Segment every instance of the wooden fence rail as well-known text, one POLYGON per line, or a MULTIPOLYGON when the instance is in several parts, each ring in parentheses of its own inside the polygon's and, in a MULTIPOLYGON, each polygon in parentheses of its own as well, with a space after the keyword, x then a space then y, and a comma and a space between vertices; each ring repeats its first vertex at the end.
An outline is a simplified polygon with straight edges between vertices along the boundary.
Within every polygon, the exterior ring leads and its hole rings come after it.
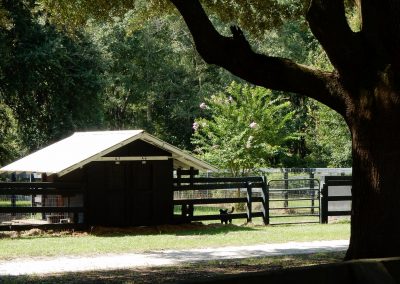
POLYGON ((33 228, 54 229, 81 229, 86 227, 85 221, 87 214, 85 204, 86 192, 82 184, 76 183, 62 183, 40 182, 16 182, 6 183, 2 182, 0 185, 0 200, 4 200, 0 204, 0 217, 3 218, 0 222, 0 231, 9 230, 24 230, 33 228), (79 196, 78 200, 81 204, 77 206, 69 203, 72 197, 79 196), (36 214, 40 212, 41 219, 26 219, 29 214, 36 214), (70 223, 58 223, 64 216, 74 216, 73 220, 69 220, 72 218, 65 218, 66 221, 73 221, 70 223), (61 202, 54 204, 47 204, 43 201, 52 198, 61 202), (38 204, 34 200, 38 195, 44 204, 38 204), (17 204, 22 200, 29 203, 31 204, 17 204), (50 223, 46 224, 46 217, 50 223), (22 217, 16 215, 22 213, 22 217), (63 204, 65 199, 67 204, 63 204), (8 217, 7 221, 3 220, 8 217), (10 218, 15 220, 9 220, 10 218))
POLYGON ((38 188, 45 189, 43 188, 63 189, 67 188, 69 189, 78 188, 82 187, 82 184, 78 183, 67 183, 47 182, 1 182, 0 185, 0 189, 7 188, 30 188, 35 189, 33 188, 38 188))
POLYGON ((352 196, 351 192, 352 182, 352 176, 325 176, 325 183, 322 189, 321 216, 321 223, 327 224, 330 216, 351 216, 351 206, 352 196))
POLYGON ((246 197, 214 198, 186 199, 174 200, 173 204, 182 206, 181 215, 176 217, 179 221, 177 222, 184 222, 208 220, 220 220, 222 216, 218 214, 212 215, 193 215, 194 205, 216 204, 246 203, 246 213, 233 213, 229 214, 229 219, 241 219, 245 218, 250 223, 254 217, 262 217, 265 224, 269 222, 268 194, 265 179, 264 177, 246 177, 212 178, 197 178, 193 177, 189 178, 179 177, 174 179, 174 191, 188 191, 211 190, 242 189, 246 190, 246 197), (262 204, 262 210, 258 212, 253 212, 252 205, 255 201, 262 204), (257 197, 253 196, 254 188, 261 188, 261 197, 257 197))
POLYGON ((229 215, 229 219, 240 219, 245 218, 250 223, 254 217, 262 217, 264 224, 270 224, 271 217, 274 221, 274 224, 280 224, 284 221, 278 222, 279 218, 291 217, 301 221, 293 221, 291 222, 310 223, 319 222, 320 206, 319 180, 312 178, 271 180, 267 183, 265 177, 213 178, 178 177, 174 179, 174 191, 177 192, 206 190, 210 191, 236 189, 246 192, 246 196, 238 197, 222 197, 211 198, 207 197, 193 198, 186 198, 174 200, 174 205, 178 205, 182 208, 180 216, 174 215, 180 222, 184 222, 208 220, 220 220, 222 216, 218 214, 204 215, 194 215, 194 211, 195 205, 216 204, 229 204, 240 203, 245 204, 246 213, 233 213, 229 215), (270 182, 277 182, 282 183, 282 188, 278 189, 270 189, 270 182), (259 203, 261 209, 255 212, 253 210, 253 203, 259 203), (305 184, 301 187, 291 188, 294 183, 298 183, 305 184), (255 188, 260 189, 257 196, 254 196, 255 188), (303 217, 314 217, 314 221, 307 220, 303 217), (284 202, 282 206, 275 206, 280 201, 284 202), (301 201, 310 202, 309 206, 305 204, 301 201), (302 194, 306 197, 300 196, 296 197, 296 194, 302 194), (272 208, 270 202, 273 202, 274 206, 272 208), (276 198, 277 195, 281 195, 281 198, 276 198), (314 204, 315 200, 317 200, 318 204, 314 204), (289 202, 294 205, 289 206, 289 202), (278 213, 282 210, 282 214, 278 213))

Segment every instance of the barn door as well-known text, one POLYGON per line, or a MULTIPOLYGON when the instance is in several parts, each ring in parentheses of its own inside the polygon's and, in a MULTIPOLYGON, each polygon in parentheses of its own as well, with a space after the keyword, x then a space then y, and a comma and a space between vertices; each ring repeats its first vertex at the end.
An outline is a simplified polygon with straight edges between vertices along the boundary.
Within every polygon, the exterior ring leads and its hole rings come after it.
POLYGON ((124 164, 117 164, 106 162, 97 162, 92 164, 87 170, 88 180, 88 207, 89 221, 92 225, 113 226, 126 226, 124 199, 125 201, 126 175, 126 170, 124 164))
POLYGON ((172 169, 173 165, 171 160, 165 161, 129 162, 112 163, 108 162, 98 162, 94 163, 87 169, 88 179, 88 210, 89 222, 93 225, 118 226, 128 226, 143 225, 164 224, 168 223, 172 220, 173 212, 172 169))
POLYGON ((125 208, 126 215, 125 219, 128 225, 152 225, 167 224, 171 222, 173 214, 173 200, 172 179, 173 165, 172 160, 167 160, 163 161, 147 161, 146 163, 138 162, 131 162, 127 171, 127 179, 128 179, 125 197, 126 197, 125 208))
POLYGON ((155 217, 155 203, 154 205, 155 198, 154 181, 153 183, 154 175, 154 165, 150 162, 143 163, 141 162, 131 162, 128 169, 129 173, 127 177, 129 181, 126 190, 126 209, 126 218, 128 225, 150 225, 154 223, 155 217))

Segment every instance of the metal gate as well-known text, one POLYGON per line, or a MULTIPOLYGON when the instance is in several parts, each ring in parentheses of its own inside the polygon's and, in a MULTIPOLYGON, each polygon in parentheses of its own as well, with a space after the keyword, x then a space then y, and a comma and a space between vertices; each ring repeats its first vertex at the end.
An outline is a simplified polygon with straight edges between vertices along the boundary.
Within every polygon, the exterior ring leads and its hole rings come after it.
POLYGON ((301 178, 297 179, 277 179, 268 181, 267 185, 269 200, 269 216, 270 224, 319 223, 320 221, 321 204, 320 199, 320 183, 318 179, 306 178, 301 178))

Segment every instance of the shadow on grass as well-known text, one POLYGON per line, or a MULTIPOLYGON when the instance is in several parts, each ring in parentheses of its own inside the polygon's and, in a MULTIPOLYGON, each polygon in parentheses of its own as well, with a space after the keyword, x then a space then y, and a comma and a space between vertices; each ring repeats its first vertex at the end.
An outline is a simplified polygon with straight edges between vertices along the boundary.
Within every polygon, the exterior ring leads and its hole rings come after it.
POLYGON ((174 225, 149 226, 137 227, 93 227, 86 231, 75 231, 71 230, 53 231, 54 230, 45 231, 38 229, 32 229, 28 231, 14 232, 0 232, 0 239, 8 238, 21 239, 49 238, 54 237, 77 236, 89 236, 87 235, 106 237, 136 236, 141 235, 158 235, 162 234, 167 235, 185 236, 198 235, 215 235, 238 231, 251 231, 255 230, 255 227, 234 225, 231 224, 227 225, 218 224, 218 223, 213 224, 191 223, 190 224, 174 225))
POLYGON ((191 264, 185 264, 177 266, 141 268, 118 270, 113 270, 91 271, 68 273, 40 276, 0 276, 0 283, 14 283, 18 284, 23 283, 118 283, 168 283, 183 282, 197 280, 205 280, 227 275, 236 275, 240 273, 245 273, 278 271, 290 268, 316 265, 340 262, 344 256, 344 252, 327 252, 305 255, 296 255, 243 259, 204 261, 191 264))
POLYGON ((230 225, 215 224, 211 224, 205 225, 201 223, 190 223, 192 224, 174 225, 164 225, 160 226, 140 227, 118 228, 93 227, 90 234, 95 236, 110 237, 116 237, 134 235, 160 235, 160 234, 181 236, 202 235, 212 235, 225 234, 230 232, 243 231, 252 231, 256 229, 248 226, 241 226, 229 224, 230 225))

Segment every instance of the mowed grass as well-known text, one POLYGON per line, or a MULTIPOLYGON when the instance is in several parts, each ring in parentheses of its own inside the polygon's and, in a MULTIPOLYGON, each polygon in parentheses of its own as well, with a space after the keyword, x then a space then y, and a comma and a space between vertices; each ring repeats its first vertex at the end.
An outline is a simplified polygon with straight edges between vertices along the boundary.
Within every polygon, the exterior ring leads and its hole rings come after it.
POLYGON ((303 241, 349 239, 350 231, 350 223, 323 225, 319 224, 272 226, 246 226, 211 224, 207 225, 194 224, 183 226, 165 226, 142 228, 103 230, 98 230, 91 233, 65 234, 45 234, 37 236, 23 236, 12 238, 6 237, 0 238, 0 259, 6 259, 23 257, 69 255, 91 255, 111 253, 142 252, 169 249, 185 249, 211 247, 217 247, 237 245, 247 245, 265 243, 281 243, 293 241, 303 241))

